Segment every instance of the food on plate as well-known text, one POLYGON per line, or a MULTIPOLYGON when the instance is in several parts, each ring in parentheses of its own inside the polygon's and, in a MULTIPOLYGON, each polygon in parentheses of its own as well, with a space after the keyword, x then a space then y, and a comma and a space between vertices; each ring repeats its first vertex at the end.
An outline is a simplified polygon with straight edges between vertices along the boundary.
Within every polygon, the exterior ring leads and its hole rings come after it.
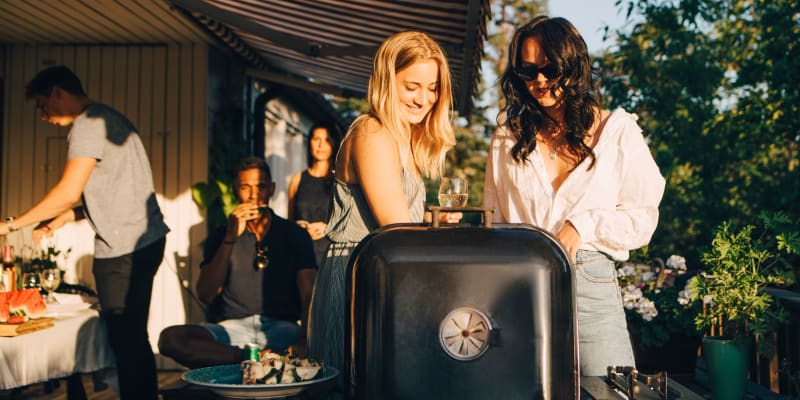
POLYGON ((241 363, 241 368, 243 377, 242 384, 276 384, 293 383, 312 380, 322 375, 322 364, 307 358, 301 358, 290 354, 284 355, 267 350, 261 351, 259 361, 246 360, 241 363))
POLYGON ((47 307, 38 289, 25 289, 9 292, 4 292, 0 293, 0 323, 23 323, 31 319, 41 318, 47 311, 47 307))

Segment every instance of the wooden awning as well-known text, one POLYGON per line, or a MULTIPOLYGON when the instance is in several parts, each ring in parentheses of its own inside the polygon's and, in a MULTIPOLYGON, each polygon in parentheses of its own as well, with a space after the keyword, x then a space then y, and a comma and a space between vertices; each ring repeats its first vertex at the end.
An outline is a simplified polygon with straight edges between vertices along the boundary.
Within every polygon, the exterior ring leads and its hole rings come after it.
POLYGON ((470 112, 476 92, 487 22, 490 15, 489 0, 413 0, 391 1, 363 0, 155 0, 121 1, 117 0, 79 1, 52 1, 0 0, 0 43, 87 44, 221 42, 245 58, 251 66, 248 73, 256 77, 307 90, 343 96, 363 96, 366 90, 374 53, 381 42, 396 31, 420 30, 428 33, 440 43, 447 53, 453 76, 456 105, 463 116, 470 112))

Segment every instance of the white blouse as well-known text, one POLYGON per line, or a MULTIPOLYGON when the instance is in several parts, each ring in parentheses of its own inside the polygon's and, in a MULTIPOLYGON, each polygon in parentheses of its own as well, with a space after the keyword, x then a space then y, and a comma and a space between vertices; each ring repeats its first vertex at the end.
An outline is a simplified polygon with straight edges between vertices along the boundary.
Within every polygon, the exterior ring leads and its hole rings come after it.
POLYGON ((493 135, 486 168, 483 206, 495 209, 494 222, 527 223, 540 227, 554 234, 560 231, 565 221, 570 221, 581 236, 582 243, 580 249, 604 252, 616 260, 623 261, 628 259, 629 251, 646 245, 650 240, 658 221, 658 207, 663 194, 665 182, 653 158, 636 121, 637 116, 618 108, 609 117, 594 149, 596 161, 592 169, 588 169, 592 159, 587 158, 574 169, 555 193, 547 173, 538 146, 521 164, 514 161, 510 152, 516 140, 506 127, 502 127, 493 135))

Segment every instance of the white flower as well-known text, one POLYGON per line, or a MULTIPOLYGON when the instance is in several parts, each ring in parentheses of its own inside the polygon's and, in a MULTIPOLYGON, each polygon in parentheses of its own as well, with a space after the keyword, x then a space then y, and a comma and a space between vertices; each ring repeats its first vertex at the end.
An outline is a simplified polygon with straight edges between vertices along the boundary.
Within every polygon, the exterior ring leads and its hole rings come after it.
POLYGON ((653 272, 645 272, 641 274, 641 278, 640 278, 642 282, 646 282, 651 281, 657 278, 657 275, 653 272))
POLYGON ((705 295, 703 298, 703 303, 706 304, 714 305, 713 297, 710 295, 705 295))
POLYGON ((686 265, 686 261, 684 257, 677 255, 671 255, 666 262, 666 266, 672 269, 685 271, 687 269, 686 265))
POLYGON ((678 295, 677 299, 678 303, 685 306, 685 305, 689 304, 690 301, 692 297, 690 292, 687 287, 687 289, 681 290, 678 295))
POLYGON ((625 263, 617 270, 618 272, 618 276, 624 277, 627 276, 633 276, 637 273, 636 272, 634 265, 630 263, 625 263))
POLYGON ((634 309, 637 305, 637 304, 643 296, 641 289, 633 285, 630 285, 622 289, 622 296, 623 304, 626 309, 634 309))
POLYGON ((650 321, 658 315, 658 311, 656 307, 654 302, 648 299, 644 298, 638 302, 637 307, 637 311, 642 317, 646 321, 650 321))

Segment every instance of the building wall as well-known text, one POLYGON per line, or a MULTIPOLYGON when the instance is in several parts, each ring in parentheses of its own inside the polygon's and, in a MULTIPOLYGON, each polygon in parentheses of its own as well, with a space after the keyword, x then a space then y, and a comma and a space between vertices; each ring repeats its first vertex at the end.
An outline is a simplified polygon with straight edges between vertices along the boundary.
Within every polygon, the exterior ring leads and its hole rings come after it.
MULTIPOLYGON (((137 128, 149 155, 158 200, 171 231, 168 236, 165 254, 154 284, 149 327, 154 350, 158 334, 164 327, 190 320, 202 320, 202 315, 186 289, 192 287, 202 254, 201 244, 206 235, 204 216, 191 199, 191 184, 208 179, 208 47, 202 44, 135 46, 65 46, 11 45, 6 47, 0 73, 5 83, 3 90, 2 153, 0 163, 0 212, 3 217, 17 215, 30 207, 59 180, 65 160, 67 128, 54 127, 40 120, 34 103, 24 99, 24 85, 40 70, 48 66, 62 64, 72 68, 81 79, 90 98, 114 107, 128 116, 137 128)), ((51 241, 62 250, 73 249, 64 263, 67 282, 94 286, 91 270, 91 257, 93 250, 93 231, 83 222, 64 226, 51 241)), ((19 254, 28 256, 38 247, 31 240, 31 227, 7 236, 6 242, 15 246, 19 254)))

